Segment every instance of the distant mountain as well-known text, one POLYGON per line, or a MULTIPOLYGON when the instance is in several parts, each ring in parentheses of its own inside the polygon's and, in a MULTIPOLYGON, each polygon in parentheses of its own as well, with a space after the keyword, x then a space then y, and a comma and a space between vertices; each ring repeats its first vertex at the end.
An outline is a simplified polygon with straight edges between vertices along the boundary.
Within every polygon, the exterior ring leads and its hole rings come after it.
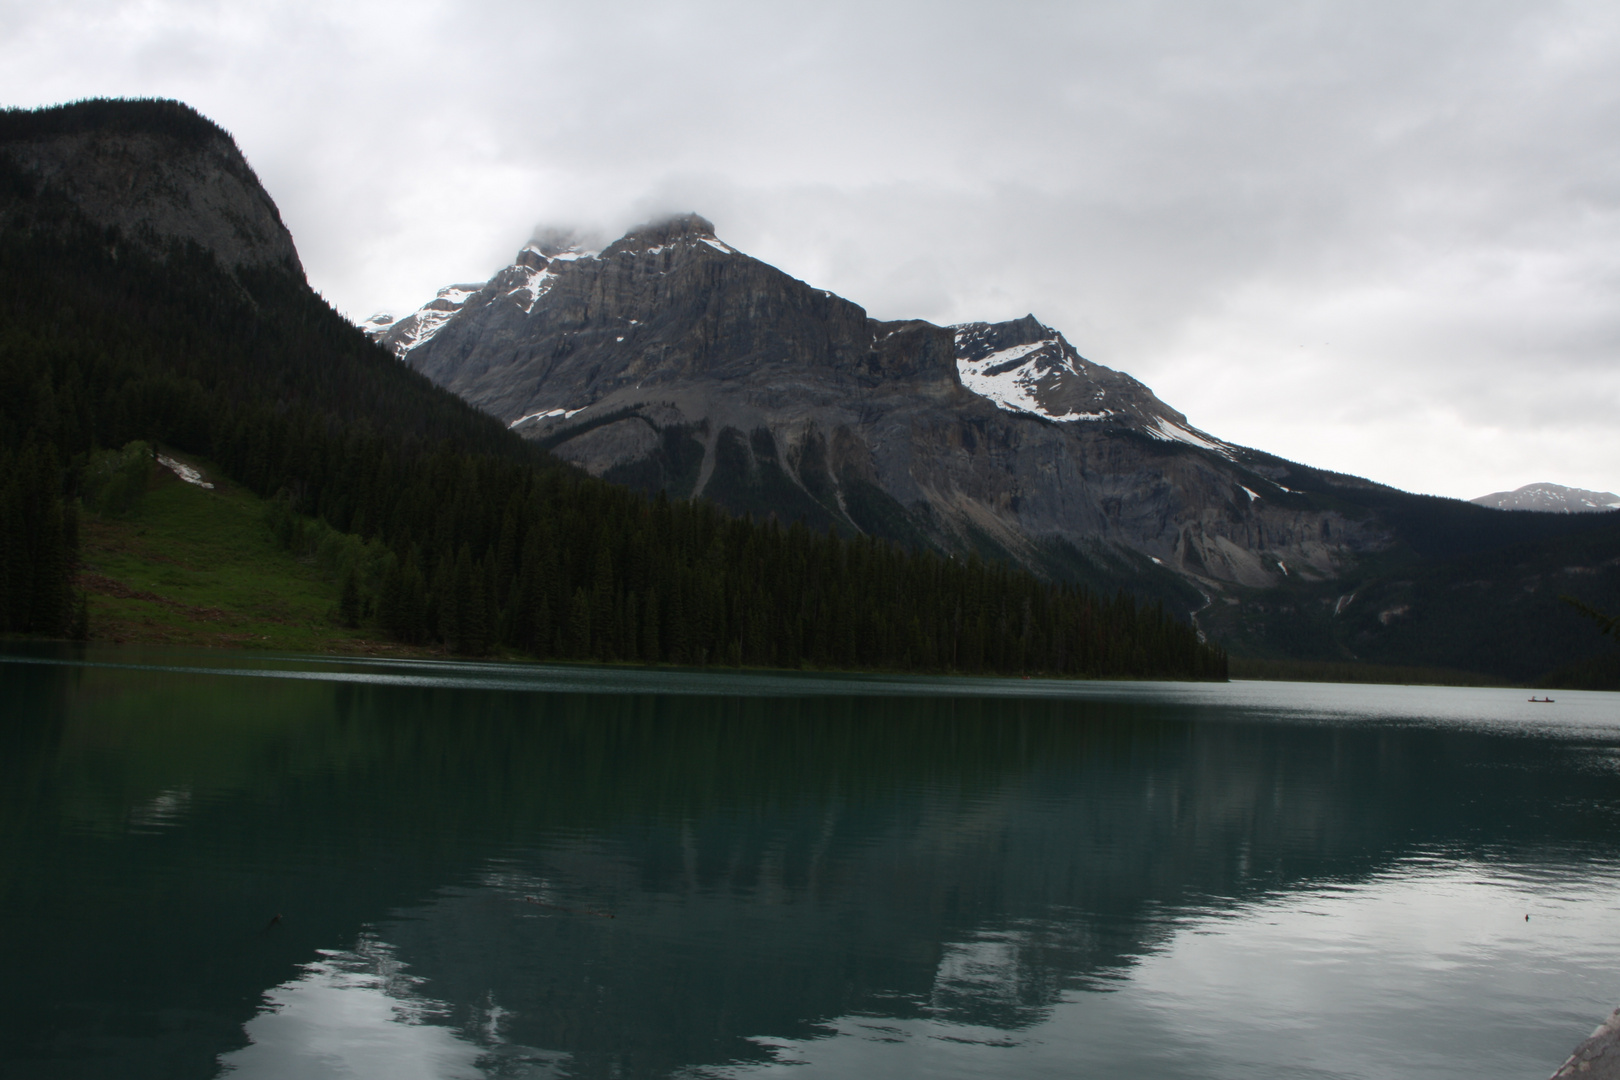
POLYGON ((1620 496, 1612 492, 1597 492, 1549 483, 1533 483, 1509 492, 1498 492, 1468 500, 1475 504, 1506 510, 1523 510, 1554 513, 1581 513, 1602 512, 1620 509, 1620 496))

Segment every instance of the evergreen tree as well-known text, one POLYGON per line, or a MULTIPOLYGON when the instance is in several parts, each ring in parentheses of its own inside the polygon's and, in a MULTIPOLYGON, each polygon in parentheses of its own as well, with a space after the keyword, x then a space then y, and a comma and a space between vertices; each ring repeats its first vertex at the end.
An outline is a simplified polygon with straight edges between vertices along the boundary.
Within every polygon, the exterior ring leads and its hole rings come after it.
POLYGON ((357 628, 360 624, 361 603, 357 573, 351 565, 344 573, 338 609, 339 620, 344 627, 357 628))
POLYGON ((656 588, 649 588, 646 594, 644 611, 641 624, 642 639, 641 646, 641 655, 643 660, 649 663, 657 663, 663 658, 661 642, 661 622, 656 588))
POLYGON ((575 589, 570 608, 568 626, 569 632, 568 655, 575 658, 586 658, 591 654, 592 636, 591 601, 583 586, 575 589))
POLYGON ((607 544, 599 544, 595 560, 594 583, 590 600, 590 620, 592 643, 592 654, 601 659, 613 659, 617 649, 614 580, 611 554, 607 544))

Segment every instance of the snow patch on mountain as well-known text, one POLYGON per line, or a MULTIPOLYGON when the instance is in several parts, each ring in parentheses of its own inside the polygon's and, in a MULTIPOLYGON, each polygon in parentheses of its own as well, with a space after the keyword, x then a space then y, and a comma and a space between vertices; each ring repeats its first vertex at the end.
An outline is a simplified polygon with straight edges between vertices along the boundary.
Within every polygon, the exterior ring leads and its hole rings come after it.
POLYGON ((372 316, 360 324, 362 330, 389 347, 397 355, 402 355, 430 340, 453 317, 460 312, 468 300, 484 288, 482 283, 452 285, 440 290, 434 299, 404 318, 397 319, 386 313, 380 313, 372 316))
POLYGON ((368 335, 401 357, 427 343, 470 303, 482 295, 482 306, 504 300, 517 304, 527 315, 554 284, 560 272, 571 264, 600 257, 601 246, 567 229, 541 229, 519 250, 515 261, 483 283, 453 285, 440 290, 433 300, 401 319, 389 313, 378 313, 358 324, 368 335))
POLYGON ((1043 383, 1059 370, 1081 378, 1083 373, 1066 353, 1057 334, 1043 340, 1016 345, 976 357, 971 347, 982 332, 984 324, 966 324, 954 327, 959 377, 966 388, 1008 411, 1028 413, 1059 422, 1096 421, 1114 414, 1112 410, 1081 411, 1072 409, 1057 413, 1043 403, 1038 395, 1043 383))
POLYGON ((1144 429, 1147 435, 1165 441, 1177 441, 1215 452, 1229 459, 1232 455, 1230 446, 1192 428, 1174 422, 1162 417, 1157 417, 1154 426, 1144 429))
POLYGON ((168 456, 159 454, 156 459, 160 465, 171 470, 180 480, 207 490, 213 490, 215 485, 205 480, 199 470, 188 464, 177 460, 168 456))
POLYGON ((600 251, 580 243, 572 243, 567 246, 557 246, 537 241, 529 241, 520 251, 520 259, 524 252, 533 252, 549 262, 569 262, 599 257, 600 251))
POLYGON ((1087 361, 1056 331, 1030 317, 1002 324, 970 323, 953 326, 958 374, 964 387, 1008 411, 1026 413, 1057 422, 1104 421, 1126 424, 1157 440, 1180 442, 1233 459, 1233 447, 1188 425, 1182 415, 1162 405, 1148 388, 1123 373, 1087 361))
POLYGON ((548 267, 543 268, 515 265, 505 272, 500 283, 504 290, 499 295, 513 300, 527 313, 531 312, 535 304, 554 284, 559 275, 548 267))
POLYGON ((508 425, 509 429, 514 429, 525 423, 541 419, 560 417, 567 419, 584 410, 585 406, 574 409, 555 408, 526 414, 513 421, 508 425))

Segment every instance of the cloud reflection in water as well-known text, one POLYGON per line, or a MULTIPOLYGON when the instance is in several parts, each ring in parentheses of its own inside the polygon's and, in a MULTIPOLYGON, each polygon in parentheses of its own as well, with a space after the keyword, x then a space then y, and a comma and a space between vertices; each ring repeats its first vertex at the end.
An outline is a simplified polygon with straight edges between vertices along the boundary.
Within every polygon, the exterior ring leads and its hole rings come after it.
POLYGON ((303 974, 266 992, 266 1007, 244 1027, 251 1045, 221 1056, 222 1074, 234 1080, 336 1080, 479 1080, 490 1075, 533 1078, 553 1077, 567 1057, 503 1045, 498 1028, 507 1012, 490 1000, 476 1012, 466 1032, 448 1025, 453 1007, 420 994, 421 978, 408 974, 389 943, 365 936, 353 950, 320 950, 321 959, 305 965, 303 974))

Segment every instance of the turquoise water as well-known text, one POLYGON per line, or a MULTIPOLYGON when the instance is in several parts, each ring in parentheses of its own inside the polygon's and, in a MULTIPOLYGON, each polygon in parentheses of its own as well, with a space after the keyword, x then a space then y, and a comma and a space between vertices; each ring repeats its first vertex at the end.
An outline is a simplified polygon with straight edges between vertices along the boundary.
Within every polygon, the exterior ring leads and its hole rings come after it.
POLYGON ((1545 1077, 1620 999, 1620 695, 1564 693, 1549 707, 1519 691, 1286 684, 1116 684, 800 676, 330 660, 123 649, 73 655, 15 649, 0 655, 0 1077, 711 1077, 1545 1077))

